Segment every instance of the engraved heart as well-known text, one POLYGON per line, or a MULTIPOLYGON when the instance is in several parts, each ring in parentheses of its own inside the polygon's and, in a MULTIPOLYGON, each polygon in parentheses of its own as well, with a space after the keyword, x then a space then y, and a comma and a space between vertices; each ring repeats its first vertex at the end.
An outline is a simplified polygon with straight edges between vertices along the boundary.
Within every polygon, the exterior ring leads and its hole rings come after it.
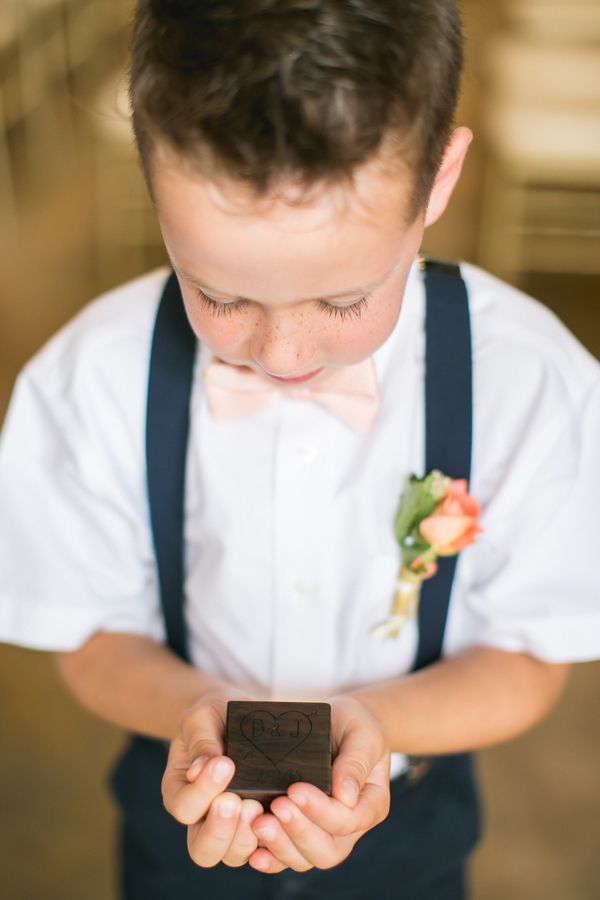
POLYGON ((276 716, 266 710, 257 709, 250 712, 243 718, 240 724, 240 731, 249 743, 271 762, 276 765, 306 740, 312 730, 312 724, 310 718, 301 711, 289 710, 276 716))

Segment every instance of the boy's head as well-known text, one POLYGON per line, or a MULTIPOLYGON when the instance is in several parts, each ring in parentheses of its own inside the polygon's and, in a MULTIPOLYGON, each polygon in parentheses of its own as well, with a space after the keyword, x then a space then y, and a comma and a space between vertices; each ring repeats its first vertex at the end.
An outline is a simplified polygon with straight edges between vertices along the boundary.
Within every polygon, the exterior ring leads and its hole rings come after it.
POLYGON ((442 212, 457 177, 471 135, 461 128, 450 139, 462 64, 461 24, 452 0, 139 0, 136 14, 131 71, 133 122, 141 157, 171 259, 179 277, 190 320, 197 333, 226 361, 278 375, 307 374, 313 367, 344 365, 361 360, 384 341, 397 319, 407 272, 420 244, 422 228, 442 212), (366 292, 375 303, 358 304, 366 292))
POLYGON ((307 185, 351 180, 355 169, 375 155, 385 138, 390 166, 409 167, 412 177, 412 211, 416 213, 426 201, 450 134, 458 95, 462 61, 461 24, 454 0, 189 0, 139 0, 132 49, 131 90, 136 137, 146 171, 151 174, 152 151, 158 140, 167 144, 185 161, 206 175, 215 172, 248 183, 261 196, 282 180, 307 185))

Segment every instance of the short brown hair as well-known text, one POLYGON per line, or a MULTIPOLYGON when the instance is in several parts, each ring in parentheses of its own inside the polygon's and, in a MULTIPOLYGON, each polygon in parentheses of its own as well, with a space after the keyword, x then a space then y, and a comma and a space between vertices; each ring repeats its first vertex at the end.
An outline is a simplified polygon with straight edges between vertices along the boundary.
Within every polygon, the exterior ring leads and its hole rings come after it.
POLYGON ((138 0, 135 14, 130 77, 133 123, 142 163, 147 170, 150 149, 156 138, 166 142, 180 157, 201 168, 209 162, 231 177, 249 183, 260 196, 266 194, 280 179, 289 177, 304 185, 350 179, 355 168, 375 155, 385 137, 393 137, 402 149, 399 155, 414 171, 413 204, 414 213, 425 204, 451 132, 458 97, 463 57, 460 17, 454 0, 138 0))

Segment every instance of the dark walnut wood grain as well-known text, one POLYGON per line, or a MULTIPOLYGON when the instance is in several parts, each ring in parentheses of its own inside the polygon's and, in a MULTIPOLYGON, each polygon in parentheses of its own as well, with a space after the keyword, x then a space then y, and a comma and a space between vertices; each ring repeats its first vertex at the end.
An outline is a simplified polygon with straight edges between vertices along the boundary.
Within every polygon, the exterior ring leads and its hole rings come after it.
POLYGON ((299 781, 312 783, 330 795, 331 790, 331 709, 328 703, 229 701, 227 708, 225 754, 234 760, 237 769, 228 789, 242 797, 256 799, 267 808, 271 800, 286 793, 288 786, 299 781))

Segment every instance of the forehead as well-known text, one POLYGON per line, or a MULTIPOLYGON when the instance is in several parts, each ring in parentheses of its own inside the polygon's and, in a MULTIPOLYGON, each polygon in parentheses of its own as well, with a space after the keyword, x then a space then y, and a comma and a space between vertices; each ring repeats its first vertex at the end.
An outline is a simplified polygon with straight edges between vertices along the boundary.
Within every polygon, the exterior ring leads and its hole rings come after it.
POLYGON ((406 247, 412 249, 414 231, 421 223, 406 221, 411 201, 411 177, 398 166, 393 173, 374 163, 357 170, 352 184, 315 185, 308 189, 284 181, 267 196, 259 197, 245 184, 231 180, 205 177, 166 153, 156 153, 152 165, 153 194, 167 249, 176 269, 227 294, 290 301, 300 296, 332 295, 356 285, 375 281, 394 266, 406 247))

